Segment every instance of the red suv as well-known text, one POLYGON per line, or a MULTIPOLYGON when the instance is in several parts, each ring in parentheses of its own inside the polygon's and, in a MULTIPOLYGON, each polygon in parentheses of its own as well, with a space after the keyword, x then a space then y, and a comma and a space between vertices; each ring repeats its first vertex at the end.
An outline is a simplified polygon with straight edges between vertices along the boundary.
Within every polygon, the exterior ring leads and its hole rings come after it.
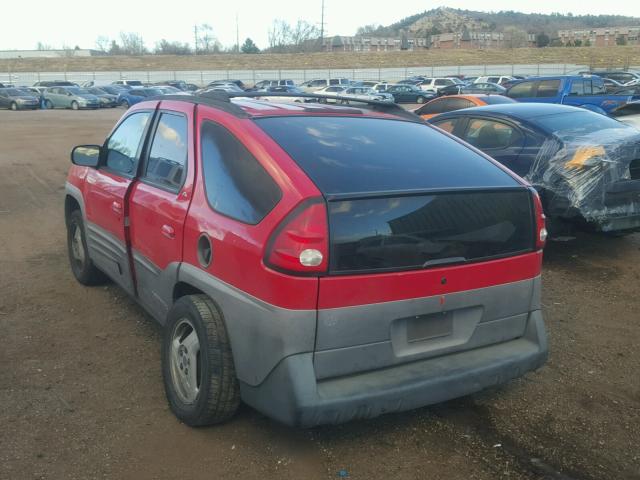
POLYGON ((522 375, 544 364, 548 348, 540 306, 540 272, 545 235, 544 216, 536 192, 511 172, 471 147, 393 105, 339 106, 273 103, 244 98, 180 96, 142 102, 126 112, 103 145, 75 147, 66 188, 65 211, 71 269, 79 282, 90 286, 109 276, 163 325, 162 368, 168 402, 179 419, 192 426, 221 422, 234 414, 241 399, 263 413, 288 424, 306 426, 340 422, 418 407, 465 395, 522 375))

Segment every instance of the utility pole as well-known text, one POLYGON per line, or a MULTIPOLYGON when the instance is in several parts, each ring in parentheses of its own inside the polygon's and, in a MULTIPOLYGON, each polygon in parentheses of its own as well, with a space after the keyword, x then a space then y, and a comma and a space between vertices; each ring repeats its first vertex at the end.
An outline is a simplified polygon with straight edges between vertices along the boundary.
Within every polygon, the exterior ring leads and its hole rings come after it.
POLYGON ((195 47, 194 50, 196 56, 198 53, 198 27, 196 24, 194 27, 194 45, 195 47))
POLYGON ((239 53, 240 49, 239 40, 239 28, 238 13, 236 13, 236 53, 239 53))
POLYGON ((324 22, 325 0, 322 0, 321 5, 321 22, 320 39, 320 43, 321 51, 323 51, 324 45, 324 22))

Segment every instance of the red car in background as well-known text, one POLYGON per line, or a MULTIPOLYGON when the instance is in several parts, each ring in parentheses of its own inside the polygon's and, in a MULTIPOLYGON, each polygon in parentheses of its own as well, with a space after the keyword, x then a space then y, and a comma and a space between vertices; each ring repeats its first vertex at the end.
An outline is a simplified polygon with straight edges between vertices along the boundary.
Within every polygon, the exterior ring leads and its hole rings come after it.
POLYGON ((263 413, 288 424, 306 426, 340 422, 410 409, 460 396, 512 379, 543 365, 548 353, 540 302, 542 251, 546 234, 539 196, 522 180, 476 150, 393 105, 339 106, 275 103, 214 95, 155 99, 139 103, 127 111, 102 146, 87 145, 74 148, 66 189, 65 210, 71 270, 80 283, 90 286, 110 277, 163 325, 162 367, 165 389, 172 411, 189 426, 206 425, 226 420, 234 414, 241 399, 263 413))

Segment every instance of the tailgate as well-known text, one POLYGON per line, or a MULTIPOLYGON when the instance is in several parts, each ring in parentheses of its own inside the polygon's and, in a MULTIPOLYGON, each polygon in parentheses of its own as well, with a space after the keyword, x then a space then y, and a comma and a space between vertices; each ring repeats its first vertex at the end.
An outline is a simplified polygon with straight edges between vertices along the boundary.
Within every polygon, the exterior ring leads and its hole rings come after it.
POLYGON ((540 252, 534 252, 534 220, 530 194, 526 187, 488 191, 465 191, 333 200, 328 202, 331 245, 330 260, 330 275, 320 279, 318 323, 314 361, 317 378, 327 378, 376 369, 424 358, 506 341, 521 336, 524 332, 540 268, 540 252))

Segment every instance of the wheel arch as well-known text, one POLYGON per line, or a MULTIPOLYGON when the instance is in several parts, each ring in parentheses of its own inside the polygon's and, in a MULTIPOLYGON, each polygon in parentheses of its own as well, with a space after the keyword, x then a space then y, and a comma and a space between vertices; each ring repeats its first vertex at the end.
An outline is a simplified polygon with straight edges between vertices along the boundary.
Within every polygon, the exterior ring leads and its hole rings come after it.
POLYGON ((172 294, 172 299, 174 303, 182 297, 189 295, 196 295, 200 294, 205 295, 209 297, 206 293, 201 290, 190 283, 183 281, 178 281, 174 286, 172 294))
POLYGON ((64 206, 65 223, 68 225, 68 221, 72 212, 75 210, 80 210, 82 214, 83 219, 87 220, 86 219, 84 202, 81 190, 76 186, 68 182, 67 182, 65 186, 66 193, 65 197, 64 206))

